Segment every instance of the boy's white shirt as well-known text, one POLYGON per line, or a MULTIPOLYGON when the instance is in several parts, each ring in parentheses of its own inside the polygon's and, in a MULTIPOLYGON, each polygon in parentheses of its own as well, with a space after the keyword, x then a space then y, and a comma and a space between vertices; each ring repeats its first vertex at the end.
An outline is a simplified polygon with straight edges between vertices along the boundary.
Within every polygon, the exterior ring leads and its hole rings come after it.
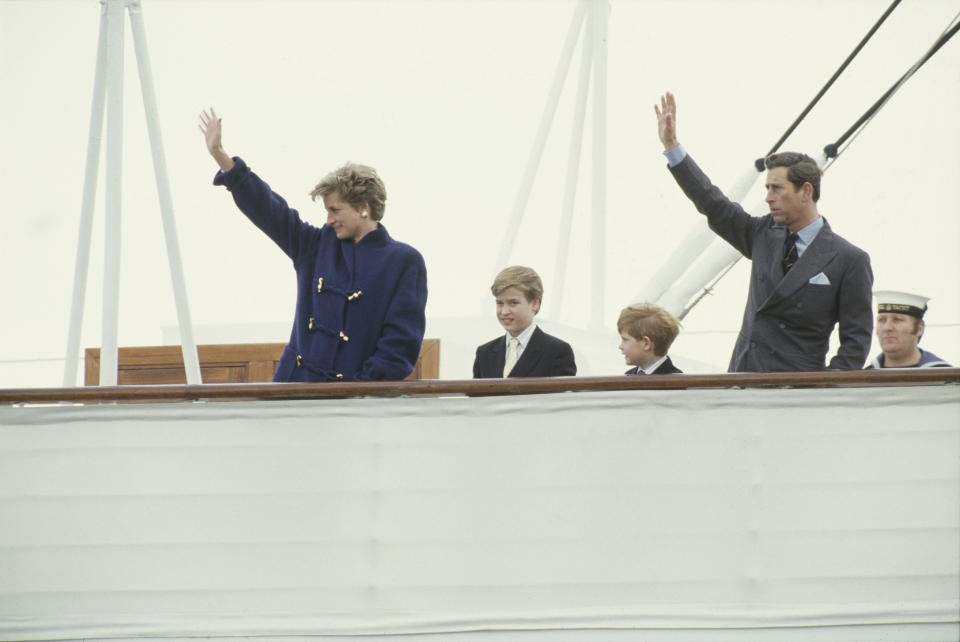
MULTIPOLYGON (((534 321, 529 326, 516 337, 518 339, 517 356, 518 360, 522 353, 537 325, 534 321)), ((509 332, 505 332, 505 339, 507 347, 509 347, 509 342, 512 336, 509 332)))

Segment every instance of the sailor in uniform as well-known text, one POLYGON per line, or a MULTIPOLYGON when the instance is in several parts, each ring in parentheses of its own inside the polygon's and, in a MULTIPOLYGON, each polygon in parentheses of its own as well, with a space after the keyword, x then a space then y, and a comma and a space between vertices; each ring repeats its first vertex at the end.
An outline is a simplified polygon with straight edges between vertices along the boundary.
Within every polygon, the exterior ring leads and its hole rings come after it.
POLYGON ((897 291, 878 291, 874 293, 878 303, 876 326, 876 332, 882 351, 866 368, 952 367, 948 363, 930 352, 920 349, 918 344, 923 334, 925 326, 923 316, 927 309, 928 297, 897 291))

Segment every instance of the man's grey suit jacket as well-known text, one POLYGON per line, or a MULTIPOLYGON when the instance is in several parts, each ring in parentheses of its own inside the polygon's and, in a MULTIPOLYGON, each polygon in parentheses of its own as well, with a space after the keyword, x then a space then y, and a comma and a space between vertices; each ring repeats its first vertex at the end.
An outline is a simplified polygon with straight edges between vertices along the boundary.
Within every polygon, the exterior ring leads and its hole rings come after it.
POLYGON ((834 369, 861 369, 866 361, 873 332, 872 295, 873 275, 867 253, 835 234, 827 222, 790 271, 784 276, 781 265, 786 228, 774 223, 771 215, 753 217, 714 186, 688 154, 683 161, 670 169, 675 179, 700 212, 705 215, 712 230, 752 261, 751 281, 741 328, 729 366, 729 372, 797 371, 824 369, 832 329, 839 323, 840 346, 827 367, 834 369))

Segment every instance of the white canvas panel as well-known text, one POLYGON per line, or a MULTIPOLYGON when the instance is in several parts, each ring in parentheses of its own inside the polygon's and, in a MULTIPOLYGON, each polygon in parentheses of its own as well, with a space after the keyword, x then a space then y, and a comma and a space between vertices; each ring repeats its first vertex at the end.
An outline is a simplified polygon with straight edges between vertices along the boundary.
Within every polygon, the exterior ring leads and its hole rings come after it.
POLYGON ((512 639, 518 635, 571 639, 925 639, 957 632, 960 580, 960 394, 956 386, 890 388, 705 390, 567 393, 510 397, 365 399, 282 402, 0 407, 0 639, 42 640, 165 637, 417 635, 512 639))

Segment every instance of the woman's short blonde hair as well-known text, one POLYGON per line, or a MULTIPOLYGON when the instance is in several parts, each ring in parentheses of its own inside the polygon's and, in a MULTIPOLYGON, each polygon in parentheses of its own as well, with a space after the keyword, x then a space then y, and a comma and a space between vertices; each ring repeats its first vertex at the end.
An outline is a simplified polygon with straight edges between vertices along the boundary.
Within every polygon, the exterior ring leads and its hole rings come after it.
POLYGON ((366 204, 370 208, 369 216, 374 222, 382 219, 385 209, 386 193, 385 186, 374 168, 356 163, 348 163, 328 174, 314 187, 310 194, 314 201, 319 197, 324 197, 336 191, 342 200, 359 210, 366 204))
POLYGON ((511 266, 501 271, 496 277, 491 287, 491 292, 495 297, 500 295, 505 290, 511 287, 515 287, 523 293, 528 302, 542 301, 544 290, 541 278, 532 268, 521 266, 511 266))
POLYGON ((653 342, 655 351, 658 356, 665 356, 679 332, 680 326, 679 322, 672 314, 652 303, 645 302, 633 304, 623 309, 620 314, 617 325, 619 332, 627 334, 637 340, 647 337, 653 342))

